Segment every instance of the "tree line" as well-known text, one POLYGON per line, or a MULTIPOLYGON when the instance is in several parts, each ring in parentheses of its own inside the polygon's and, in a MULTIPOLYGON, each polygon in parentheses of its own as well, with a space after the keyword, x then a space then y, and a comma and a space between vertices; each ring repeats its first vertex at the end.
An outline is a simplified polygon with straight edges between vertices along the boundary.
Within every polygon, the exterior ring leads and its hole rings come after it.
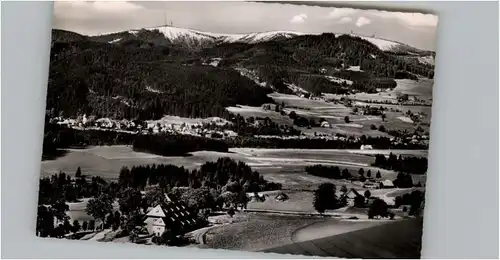
MULTIPOLYGON (((347 168, 342 170, 337 166, 328 166, 317 164, 318 165, 306 166, 305 170, 308 174, 316 176, 321 177, 332 179, 345 179, 347 180, 353 177, 353 176, 347 168)), ((359 180, 364 181, 368 178, 382 179, 380 171, 375 172, 377 173, 372 174, 371 170, 366 171, 361 167, 357 173, 361 179, 359 180)))
POLYGON ((421 212, 420 211, 421 207, 425 200, 425 192, 423 192, 419 190, 415 190, 410 193, 407 193, 401 196, 396 196, 395 199, 395 207, 398 208, 401 206, 405 206, 402 211, 407 211, 408 209, 408 214, 411 215, 416 215, 421 212), (409 205, 409 209, 405 207, 409 205))
POLYGON ((428 164, 428 159, 425 157, 405 156, 399 155, 399 157, 394 154, 390 153, 387 159, 382 153, 375 156, 375 161, 372 165, 385 169, 414 174, 424 174, 427 172, 428 164))
MULTIPOLYGON (((361 208, 369 207, 367 213, 369 219, 373 219, 377 217, 388 218, 394 219, 395 214, 389 209, 393 207, 396 208, 403 206, 403 212, 408 212, 408 215, 413 216, 419 216, 421 213, 423 204, 425 203, 425 192, 415 190, 410 193, 395 197, 395 202, 394 206, 390 206, 382 199, 372 196, 369 190, 366 190, 363 195, 356 192, 356 196, 354 199, 354 207, 361 208), (368 199, 372 199, 371 203, 367 204, 368 199)), ((327 182, 320 184, 314 193, 313 206, 321 215, 327 210, 334 210, 346 206, 348 203, 345 195, 339 198, 336 194, 337 189, 333 183, 327 182)), ((340 190, 343 195, 349 192, 346 186, 342 186, 340 190)))
POLYGON ((353 137, 344 140, 338 139, 328 139, 310 138, 306 137, 302 138, 285 138, 273 137, 265 138, 246 136, 239 136, 237 137, 223 140, 231 147, 267 148, 277 149, 282 148, 311 149, 359 149, 361 145, 371 145, 377 149, 427 149, 426 145, 416 143, 416 144, 411 143, 407 144, 399 143, 393 144, 389 137, 368 137, 363 141, 357 140, 353 137))
MULTIPOLYGON (((300 130, 294 128, 286 125, 277 124, 268 117, 263 118, 259 117, 251 117, 245 118, 239 114, 237 114, 231 118, 231 122, 234 123, 229 126, 219 127, 219 130, 224 128, 235 131, 238 135, 243 136, 266 135, 284 136, 299 135, 301 134, 300 130)), ((275 112, 281 113, 281 109, 280 105, 275 105, 275 112)), ((214 127, 217 129, 218 127, 214 127)))
POLYGON ((134 166, 130 169, 126 167, 122 168, 119 174, 118 183, 120 187, 129 187, 143 190, 148 185, 158 185, 163 188, 167 189, 175 187, 185 187, 198 188, 203 186, 220 190, 222 186, 226 185, 229 181, 238 183, 245 188, 245 192, 255 192, 279 188, 279 184, 268 182, 256 171, 252 171, 251 167, 240 161, 238 162, 227 157, 223 157, 214 162, 206 162, 198 169, 194 169, 190 171, 185 168, 172 165, 158 165, 134 166))
POLYGON ((114 198, 122 191, 126 189, 143 190, 151 186, 158 186, 166 193, 170 192, 176 187, 187 187, 195 189, 203 187, 220 191, 233 191, 256 192, 281 189, 281 184, 267 181, 257 171, 253 171, 246 163, 223 157, 213 162, 206 162, 198 169, 189 170, 181 166, 158 164, 140 166, 124 167, 120 170, 117 182, 109 182, 97 176, 93 176, 89 179, 83 175, 78 166, 73 178, 64 172, 40 179, 39 188, 39 205, 51 205, 60 201, 75 202, 80 198, 95 197, 105 194, 114 198))
POLYGON ((203 150, 207 150, 221 152, 228 152, 228 145, 222 141, 214 139, 189 135, 160 134, 158 135, 137 135, 133 141, 133 150, 137 152, 144 152, 166 156, 184 155, 190 152, 203 150))
MULTIPOLYGON (((378 149, 427 149, 427 146, 420 144, 393 144, 388 137, 362 137, 358 139, 351 137, 342 140, 311 138, 290 138, 272 137, 268 138, 253 136, 249 133, 256 135, 275 134, 285 135, 296 135, 299 131, 291 127, 282 127, 264 120, 263 128, 259 128, 254 132, 246 127, 244 123, 239 123, 229 128, 245 133, 244 135, 220 140, 216 139, 191 135, 155 134, 136 134, 123 132, 88 129, 83 130, 64 127, 54 124, 46 124, 44 129, 43 152, 43 158, 49 158, 54 156, 63 155, 61 149, 73 147, 83 147, 91 145, 133 145, 134 150, 148 152, 167 156, 180 155, 200 150, 206 150, 226 152, 228 148, 235 147, 268 148, 330 149, 358 149, 362 144, 370 145, 378 149), (259 129, 267 129, 261 131, 259 129)), ((422 160, 405 159, 405 163, 395 167, 402 167, 417 173, 424 170, 422 160), (423 166, 419 168, 413 168, 417 164, 423 166)), ((375 163, 383 168, 388 166, 379 159, 375 163)), ((243 118, 239 117, 239 122, 244 122, 243 118)), ((309 125, 312 123, 308 120, 309 125)))

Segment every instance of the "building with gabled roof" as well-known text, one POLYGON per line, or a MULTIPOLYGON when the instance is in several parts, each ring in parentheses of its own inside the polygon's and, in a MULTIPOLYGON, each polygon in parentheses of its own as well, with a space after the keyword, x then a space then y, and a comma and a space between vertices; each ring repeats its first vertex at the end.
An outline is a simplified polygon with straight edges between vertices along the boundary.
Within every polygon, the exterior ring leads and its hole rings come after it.
POLYGON ((199 223, 197 216, 194 211, 190 209, 183 203, 171 200, 167 195, 166 197, 166 203, 157 205, 147 212, 144 223, 146 224, 148 233, 156 236, 160 236, 166 231, 170 229, 180 229, 187 232, 195 229, 198 227, 199 223))
POLYGON ((362 196, 358 191, 354 189, 351 189, 349 190, 340 197, 339 200, 348 199, 353 199, 359 196, 362 196))
POLYGON ((383 188, 393 188, 395 187, 392 181, 390 180, 385 180, 381 182, 380 183, 380 187, 383 188))

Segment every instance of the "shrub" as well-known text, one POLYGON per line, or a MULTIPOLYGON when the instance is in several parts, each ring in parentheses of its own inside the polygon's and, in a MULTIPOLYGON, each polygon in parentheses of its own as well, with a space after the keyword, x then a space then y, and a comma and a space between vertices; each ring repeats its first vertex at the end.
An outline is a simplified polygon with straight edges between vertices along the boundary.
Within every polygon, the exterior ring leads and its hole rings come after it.
POLYGON ((368 212, 368 216, 371 220, 372 219, 377 216, 383 217, 387 217, 389 214, 388 210, 388 206, 384 201, 380 199, 376 199, 372 204, 369 209, 368 212))
POLYGON ((363 196, 356 196, 354 199, 354 207, 362 208, 366 206, 365 201, 365 197, 363 196))
POLYGON ((370 198, 371 196, 371 192, 368 190, 367 189, 364 193, 364 195, 366 198, 370 198))

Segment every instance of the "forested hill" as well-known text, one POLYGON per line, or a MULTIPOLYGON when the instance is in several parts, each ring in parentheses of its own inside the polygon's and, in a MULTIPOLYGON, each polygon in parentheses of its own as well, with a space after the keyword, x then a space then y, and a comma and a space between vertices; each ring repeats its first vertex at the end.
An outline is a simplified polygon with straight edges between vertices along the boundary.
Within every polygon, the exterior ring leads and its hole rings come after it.
MULTIPOLYGON (((204 54, 209 57, 222 57, 221 66, 241 66, 259 70, 261 76, 269 82, 275 81, 274 77, 283 78, 289 82, 297 83, 301 75, 318 73, 320 69, 326 69, 332 74, 339 74, 342 69, 357 65, 363 72, 359 73, 364 78, 395 78, 399 75, 406 75, 413 78, 417 76, 432 77, 434 66, 409 59, 393 53, 381 50, 372 43, 363 39, 346 35, 337 36, 325 33, 321 35, 306 35, 280 41, 259 43, 251 45, 238 43, 221 45, 205 50, 204 54)), ((359 78, 355 73, 347 71, 341 77, 353 80, 359 78)))
POLYGON ((53 30, 47 104, 47 109, 54 114, 62 112, 64 116, 74 116, 85 113, 103 117, 138 119, 156 119, 166 114, 193 117, 228 116, 225 107, 238 104, 256 106, 273 101, 266 95, 273 90, 258 85, 253 81, 239 74, 234 68, 246 68, 257 72, 261 80, 277 86, 285 82, 296 84, 312 92, 337 91, 338 84, 326 80, 324 76, 318 74, 320 70, 327 70, 326 74, 355 81, 352 88, 368 92, 379 86, 394 87, 396 83, 391 79, 399 77, 433 76, 433 65, 419 63, 417 59, 407 59, 397 54, 382 50, 371 42, 360 38, 347 35, 337 36, 333 34, 287 36, 254 43, 220 43, 202 48, 190 48, 167 39, 159 30, 143 30, 90 37, 67 31, 53 30), (212 58, 222 58, 217 67, 202 64, 212 58), (359 66, 362 71, 354 72, 347 69, 352 66, 359 66))
POLYGON ((256 106, 273 101, 266 96, 271 90, 259 86, 232 69, 193 65, 182 65, 181 61, 190 56, 189 52, 174 47, 158 46, 140 43, 124 45, 117 45, 88 41, 75 41, 71 42, 55 42, 52 47, 47 102, 47 109, 57 111, 63 111, 66 117, 84 113, 96 115, 100 117, 154 119, 167 114, 192 117, 222 116, 225 112, 225 107, 237 104, 256 106))

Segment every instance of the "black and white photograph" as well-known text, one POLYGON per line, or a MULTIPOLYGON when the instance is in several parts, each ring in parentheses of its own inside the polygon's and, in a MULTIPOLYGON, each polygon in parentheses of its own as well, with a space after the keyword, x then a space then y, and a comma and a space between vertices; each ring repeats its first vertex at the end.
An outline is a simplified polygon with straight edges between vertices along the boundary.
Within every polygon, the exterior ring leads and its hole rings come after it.
POLYGON ((205 1, 54 1, 50 54, 36 224, 36 236, 92 242, 109 242, 133 246, 137 244, 161 247, 203 248, 313 256, 352 258, 421 258, 425 201, 433 198, 425 195, 434 79, 437 15, 350 7, 336 7, 290 2, 205 1))

